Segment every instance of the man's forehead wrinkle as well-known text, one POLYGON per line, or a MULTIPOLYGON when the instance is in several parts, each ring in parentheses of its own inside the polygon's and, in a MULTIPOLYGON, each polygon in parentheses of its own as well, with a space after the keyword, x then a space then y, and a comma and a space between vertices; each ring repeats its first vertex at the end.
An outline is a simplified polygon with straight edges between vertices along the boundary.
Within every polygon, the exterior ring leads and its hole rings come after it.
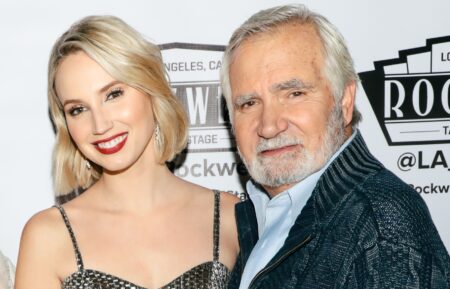
MULTIPOLYGON (((269 92, 274 93, 285 90, 294 89, 309 89, 313 88, 313 85, 300 79, 296 78, 293 78, 288 80, 277 83, 274 84, 269 87, 269 92)), ((244 102, 248 100, 259 96, 260 95, 256 92, 248 92, 250 93, 246 93, 240 94, 234 97, 234 101, 235 103, 244 102)))

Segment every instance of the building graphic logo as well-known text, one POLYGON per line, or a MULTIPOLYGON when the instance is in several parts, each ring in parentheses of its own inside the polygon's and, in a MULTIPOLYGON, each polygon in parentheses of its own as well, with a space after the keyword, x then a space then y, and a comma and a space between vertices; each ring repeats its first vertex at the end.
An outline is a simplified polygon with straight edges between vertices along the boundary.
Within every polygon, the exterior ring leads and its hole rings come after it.
POLYGON ((362 84, 373 110, 389 145, 405 145, 450 143, 450 104, 449 100, 450 86, 450 36, 427 39, 426 46, 400 51, 398 58, 374 62, 375 70, 359 73, 362 84))
POLYGON ((221 66, 222 56, 226 46, 182 43, 170 43, 160 45, 163 57, 164 64, 169 75, 171 86, 175 94, 181 102, 186 110, 190 127, 189 131, 188 152, 206 152, 235 151, 236 149, 234 138, 230 131, 230 125, 227 118, 226 105, 220 89, 219 73, 221 66))

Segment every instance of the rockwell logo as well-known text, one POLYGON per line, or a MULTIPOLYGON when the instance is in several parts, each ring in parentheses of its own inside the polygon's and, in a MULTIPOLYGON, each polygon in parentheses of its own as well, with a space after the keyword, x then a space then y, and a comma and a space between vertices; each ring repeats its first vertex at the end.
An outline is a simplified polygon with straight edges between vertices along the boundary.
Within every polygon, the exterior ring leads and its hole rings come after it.
POLYGON ((164 64, 169 74, 172 89, 186 110, 190 126, 188 145, 188 152, 223 151, 234 151, 236 147, 233 136, 230 132, 230 125, 226 115, 226 105, 221 92, 219 78, 219 71, 221 67, 221 61, 225 46, 215 45, 208 45, 181 43, 160 44, 162 52, 164 64))
POLYGON ((359 74, 364 89, 387 141, 391 145, 433 144, 442 143, 450 143, 450 106, 449 99, 450 77, 450 36, 427 39, 426 46, 417 48, 400 51, 399 58, 374 62, 375 70, 361 73, 359 74))
POLYGON ((450 190, 450 185, 442 185, 436 184, 432 182, 432 183, 424 185, 420 185, 408 184, 419 193, 422 194, 435 194, 433 195, 440 194, 448 194, 450 190))

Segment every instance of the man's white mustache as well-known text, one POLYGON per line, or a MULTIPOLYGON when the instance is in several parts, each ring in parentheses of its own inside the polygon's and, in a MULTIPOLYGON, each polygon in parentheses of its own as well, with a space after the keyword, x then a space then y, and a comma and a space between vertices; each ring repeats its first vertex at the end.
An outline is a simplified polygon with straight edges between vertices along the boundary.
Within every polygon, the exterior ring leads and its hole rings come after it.
POLYGON ((283 147, 296 145, 303 144, 303 141, 297 137, 289 136, 278 136, 278 137, 271 139, 261 139, 258 144, 256 148, 256 152, 259 153, 264 151, 278 149, 283 147))

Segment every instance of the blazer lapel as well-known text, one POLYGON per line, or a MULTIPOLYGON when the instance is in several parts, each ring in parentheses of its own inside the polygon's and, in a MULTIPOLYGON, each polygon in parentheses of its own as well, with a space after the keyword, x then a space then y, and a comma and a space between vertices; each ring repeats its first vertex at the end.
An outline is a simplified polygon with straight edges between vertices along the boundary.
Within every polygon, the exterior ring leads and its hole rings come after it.
POLYGON ((294 224, 291 228, 285 242, 282 247, 275 255, 263 270, 270 269, 274 265, 280 262, 286 258, 291 254, 307 244, 312 240, 313 240, 316 234, 316 224, 313 201, 313 196, 308 201, 297 218, 294 224))

